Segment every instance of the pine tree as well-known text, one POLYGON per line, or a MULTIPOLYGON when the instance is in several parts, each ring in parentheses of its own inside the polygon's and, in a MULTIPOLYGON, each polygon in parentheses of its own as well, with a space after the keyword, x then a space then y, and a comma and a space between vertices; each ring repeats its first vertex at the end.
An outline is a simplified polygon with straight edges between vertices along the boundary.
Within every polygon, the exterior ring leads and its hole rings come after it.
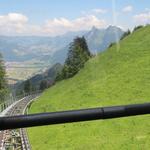
POLYGON ((24 89, 25 93, 29 93, 28 94, 32 91, 32 85, 30 80, 26 80, 24 84, 24 89))
POLYGON ((40 90, 42 90, 42 91, 46 89, 47 87, 48 89, 48 84, 47 80, 42 80, 40 84, 40 90))
POLYGON ((68 55, 64 65, 63 71, 62 69, 61 79, 66 79, 74 76, 80 69, 84 67, 85 62, 91 57, 91 54, 88 48, 86 41, 84 37, 79 37, 75 38, 73 42, 70 45, 68 55))

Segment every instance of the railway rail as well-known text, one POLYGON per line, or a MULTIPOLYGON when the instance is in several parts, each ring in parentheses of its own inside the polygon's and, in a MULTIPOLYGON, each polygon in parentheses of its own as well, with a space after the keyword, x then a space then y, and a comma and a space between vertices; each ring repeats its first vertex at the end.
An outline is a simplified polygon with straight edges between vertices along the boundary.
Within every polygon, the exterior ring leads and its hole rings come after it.
POLYGON ((32 114, 28 115, 24 113, 28 105, 33 99, 37 97, 37 95, 31 95, 27 97, 26 97, 19 101, 8 110, 4 117, 0 117, 0 130, 2 131, 0 134, 0 150, 29 150, 31 149, 26 130, 24 128, 36 126, 50 125, 57 124, 68 123, 84 121, 88 121, 106 119, 111 119, 125 117, 141 115, 146 115, 150 114, 150 103, 138 104, 134 104, 117 106, 113 106, 94 108, 85 109, 55 112, 32 114), (12 129, 13 130, 8 130, 8 129, 12 129))
MULTIPOLYGON (((26 129, 17 129, 13 130, 9 130, 1 131, 0 134, 0 150, 31 150, 31 147, 28 138, 27 134, 26 129)), ((18 101, 7 110, 3 115, 4 116, 12 116, 25 114, 26 110, 27 107, 29 103, 35 99, 38 95, 39 94, 32 94, 34 95, 27 96, 22 99, 18 101)))

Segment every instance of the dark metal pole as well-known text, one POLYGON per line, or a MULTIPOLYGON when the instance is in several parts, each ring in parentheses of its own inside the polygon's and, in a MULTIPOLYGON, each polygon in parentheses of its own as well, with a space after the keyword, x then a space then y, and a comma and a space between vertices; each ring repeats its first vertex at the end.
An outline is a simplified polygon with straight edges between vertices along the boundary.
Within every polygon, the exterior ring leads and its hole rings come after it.
POLYGON ((66 123, 77 122, 82 121, 86 121, 102 119, 107 119, 124 117, 131 116, 141 115, 146 114, 150 114, 150 103, 145 103, 147 104, 137 104, 131 105, 117 106, 107 107, 95 108, 78 110, 66 111, 57 112, 45 113, 38 114, 24 115, 8 117, 0 117, 0 130, 12 129, 29 127, 38 126, 48 125, 66 123))

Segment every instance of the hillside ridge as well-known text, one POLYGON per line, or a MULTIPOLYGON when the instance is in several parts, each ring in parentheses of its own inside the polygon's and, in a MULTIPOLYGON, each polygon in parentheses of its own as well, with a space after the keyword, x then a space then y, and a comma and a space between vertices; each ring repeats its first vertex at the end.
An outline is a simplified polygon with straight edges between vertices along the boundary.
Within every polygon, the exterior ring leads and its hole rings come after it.
MULTIPOLYGON (((60 82, 53 87, 45 91, 37 101, 33 103, 30 109, 30 113, 46 112, 51 111, 68 110, 86 108, 103 106, 118 105, 140 103, 149 102, 150 92, 149 93, 150 85, 150 80, 149 76, 150 72, 149 65, 150 67, 150 26, 146 26, 146 27, 139 29, 123 39, 118 45, 114 45, 105 51, 88 61, 83 69, 73 78, 60 82)), ((148 149, 150 146, 150 136, 149 132, 150 128, 149 116, 134 117, 102 121, 97 121, 81 123, 68 124, 64 125, 41 127, 29 129, 29 137, 34 149, 36 149, 42 144, 42 150, 53 149, 57 149, 58 147, 62 150, 67 148, 68 150, 81 149, 92 149, 96 150, 103 149, 123 149, 148 149), (141 139, 137 138, 139 137, 144 137, 141 139)))

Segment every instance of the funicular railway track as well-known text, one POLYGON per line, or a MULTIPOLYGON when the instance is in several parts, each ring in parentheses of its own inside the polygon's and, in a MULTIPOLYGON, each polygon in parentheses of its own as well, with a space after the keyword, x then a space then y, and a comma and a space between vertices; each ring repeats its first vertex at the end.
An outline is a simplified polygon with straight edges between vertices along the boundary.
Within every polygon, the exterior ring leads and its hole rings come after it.
POLYGON ((0 128, 1 130, 5 130, 0 133, 0 149, 3 150, 29 150, 31 149, 27 135, 25 129, 17 129, 19 128, 23 128, 37 126, 50 125, 66 123, 71 123, 76 122, 87 121, 98 120, 111 119, 124 117, 128 117, 140 115, 146 115, 150 114, 150 103, 136 104, 127 105, 113 106, 101 107, 85 109, 75 110, 66 111, 54 112, 44 113, 25 115, 21 115, 24 114, 28 104, 35 98, 39 95, 31 95, 19 101, 9 109, 5 115, 5 116, 0 118, 0 128), (12 130, 7 130, 8 129, 14 129, 12 130))
MULTIPOLYGON (((9 130, 1 131, 0 134, 0 150, 31 150, 30 144, 28 138, 27 133, 25 129, 17 129, 13 130, 9 130)), ((11 116, 24 114, 28 104, 39 95, 35 94, 32 94, 34 95, 27 96, 20 100, 8 110, 5 114, 5 116, 11 116)))

